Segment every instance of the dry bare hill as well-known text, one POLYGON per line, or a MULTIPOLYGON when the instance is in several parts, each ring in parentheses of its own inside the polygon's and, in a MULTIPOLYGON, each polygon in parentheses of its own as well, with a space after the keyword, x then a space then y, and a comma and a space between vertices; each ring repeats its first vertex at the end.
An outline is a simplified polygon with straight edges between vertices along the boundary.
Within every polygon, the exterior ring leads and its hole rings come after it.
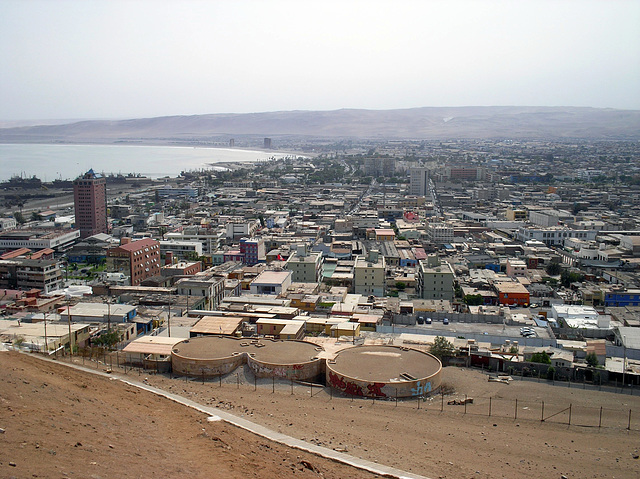
MULTIPOLYGON (((640 468, 638 420, 634 413, 630 431, 626 430, 629 410, 639 411, 640 397, 565 387, 522 381, 506 384, 491 382, 480 372, 446 367, 443 380, 456 391, 441 403, 439 396, 427 401, 377 401, 331 396, 326 389, 311 394, 308 386, 273 388, 270 380, 254 389, 253 381, 244 384, 194 381, 160 375, 147 375, 150 384, 208 406, 216 406, 282 433, 357 456, 432 478, 637 478, 640 468), (469 395, 476 400, 470 406, 447 406, 447 399, 469 395), (539 422, 541 400, 546 403, 546 422, 539 422), (568 404, 574 406, 569 427, 568 404), (597 427, 603 405, 602 428, 597 427)), ((222 422, 208 423, 203 415, 129 385, 99 377, 18 353, 0 353, 0 427, 6 429, 0 436, 0 477, 229 477, 321 477, 303 466, 305 460, 326 477, 372 477, 365 473, 252 436, 222 422)), ((145 376, 130 370, 126 378, 144 380, 145 376)))
POLYGON ((162 142, 191 140, 195 142, 228 135, 287 136, 334 138, 380 138, 444 139, 531 138, 562 139, 574 138, 593 139, 640 139, 640 111, 568 107, 443 107, 388 110, 367 110, 345 109, 330 111, 288 111, 242 114, 220 114, 164 117, 115 121, 93 120, 60 125, 46 125, 0 129, 0 142, 109 142, 121 141, 162 142))

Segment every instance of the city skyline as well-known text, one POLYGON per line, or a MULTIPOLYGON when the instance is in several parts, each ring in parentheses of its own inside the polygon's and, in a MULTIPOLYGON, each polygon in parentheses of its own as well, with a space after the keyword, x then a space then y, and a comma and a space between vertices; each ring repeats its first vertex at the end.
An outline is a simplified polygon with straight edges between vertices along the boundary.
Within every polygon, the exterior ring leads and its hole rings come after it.
POLYGON ((343 108, 390 109, 430 106, 584 106, 600 108, 640 109, 640 30, 640 3, 628 1, 507 1, 397 2, 267 2, 99 2, 0 1, 0 60, 6 67, 0 78, 0 121, 39 119, 132 118, 178 115, 303 110, 331 110, 343 108))

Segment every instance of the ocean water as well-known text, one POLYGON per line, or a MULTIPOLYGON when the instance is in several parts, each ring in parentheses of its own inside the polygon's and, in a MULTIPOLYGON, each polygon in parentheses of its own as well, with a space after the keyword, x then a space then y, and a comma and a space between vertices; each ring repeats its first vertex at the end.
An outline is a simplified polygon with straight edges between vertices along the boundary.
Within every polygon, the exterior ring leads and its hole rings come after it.
POLYGON ((43 181, 52 181, 56 179, 74 179, 92 168, 97 172, 105 173, 124 174, 134 173, 149 177, 177 176, 181 171, 211 168, 210 164, 222 162, 242 162, 287 157, 287 153, 280 153, 239 149, 132 145, 62 145, 40 144, 0 144, 0 181, 4 181, 14 176, 36 176, 43 181))

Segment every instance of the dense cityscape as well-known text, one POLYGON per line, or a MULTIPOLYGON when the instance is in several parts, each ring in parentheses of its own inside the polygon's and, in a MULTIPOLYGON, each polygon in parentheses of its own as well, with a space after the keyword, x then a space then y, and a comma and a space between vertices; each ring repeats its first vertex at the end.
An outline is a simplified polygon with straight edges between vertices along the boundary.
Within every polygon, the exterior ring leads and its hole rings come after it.
MULTIPOLYGON (((507 384, 517 378, 633 395, 640 383, 640 164, 637 143, 609 141, 312 141, 264 138, 262 148, 289 152, 286 156, 265 161, 225 163, 161 178, 104 173, 99 164, 72 180, 15 177, 1 185, 4 215, 0 220, 0 301, 3 317, 0 331, 5 347, 73 361, 94 361, 114 371, 136 370, 193 379, 250 384, 269 378, 273 385, 315 384, 345 398, 434 400, 471 407, 450 382, 448 369, 479 368, 490 380, 507 384)), ((630 413, 625 429, 637 430, 637 418, 630 413)))

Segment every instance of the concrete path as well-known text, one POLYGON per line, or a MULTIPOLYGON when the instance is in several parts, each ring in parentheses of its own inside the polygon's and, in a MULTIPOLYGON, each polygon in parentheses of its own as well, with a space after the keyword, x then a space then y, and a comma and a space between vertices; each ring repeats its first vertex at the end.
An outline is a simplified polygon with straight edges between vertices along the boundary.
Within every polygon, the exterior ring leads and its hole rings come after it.
POLYGON ((81 371, 117 380, 130 385, 168 399, 206 414, 213 420, 222 420, 262 437, 292 448, 301 450, 363 470, 386 477, 401 479, 430 479, 425 476, 418 475, 362 459, 343 453, 307 442, 275 431, 215 407, 206 406, 184 397, 114 373, 109 374, 102 371, 75 364, 42 357, 38 355, 29 355, 37 358, 74 368, 81 371))

